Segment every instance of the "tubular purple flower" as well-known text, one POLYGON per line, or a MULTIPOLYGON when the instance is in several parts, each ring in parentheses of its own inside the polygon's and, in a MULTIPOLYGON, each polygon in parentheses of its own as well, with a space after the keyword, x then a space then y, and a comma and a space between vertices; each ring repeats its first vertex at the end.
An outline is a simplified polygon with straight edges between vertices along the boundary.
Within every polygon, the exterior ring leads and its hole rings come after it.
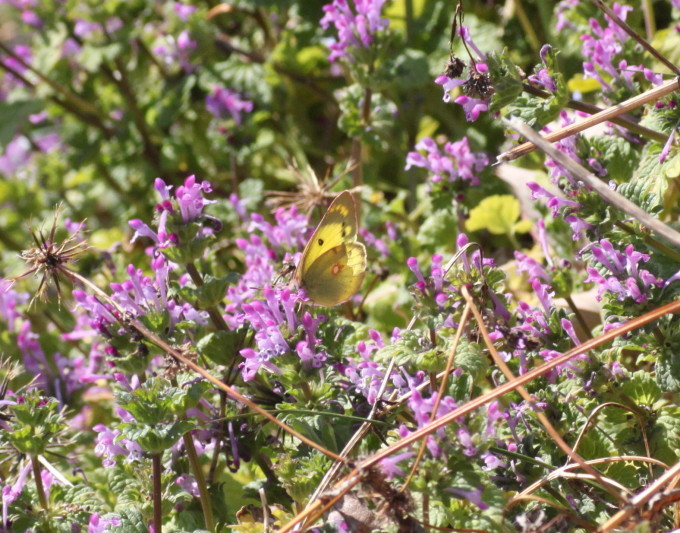
POLYGON ((526 272, 530 281, 539 280, 549 282, 551 279, 544 267, 535 260, 527 255, 517 251, 513 252, 516 260, 517 273, 526 272))
POLYGON ((576 334, 573 324, 571 321, 565 318, 560 319, 560 323, 563 329, 571 339, 577 347, 581 342, 576 334))
POLYGON ((406 262, 409 269, 413 272, 416 277, 421 283, 425 283, 425 280, 420 269, 417 258, 411 256, 406 262))
POLYGON ((383 459, 379 463, 379 467, 387 477, 389 480, 397 476, 404 476, 405 474, 404 470, 397 466, 399 462, 409 459, 416 453, 407 451, 389 456, 383 459))
POLYGON ((184 184, 178 187, 176 191, 176 197, 184 223, 195 220, 201 214, 204 207, 214 201, 204 199, 203 194, 212 192, 211 184, 207 181, 197 183, 195 175, 191 175, 185 179, 184 184))
POLYGON ((541 283, 539 279, 534 279, 531 283, 533 289, 547 316, 550 314, 552 307, 552 297, 555 293, 551 291, 552 287, 549 285, 541 283))
POLYGON ((483 501, 483 490, 481 487, 471 491, 467 490, 452 488, 445 489, 449 492, 452 493, 477 506, 481 510, 486 510, 490 506, 483 501))
POLYGON ((197 10, 197 6, 183 4, 180 2, 173 2, 173 9, 180 19, 185 22, 189 19, 192 14, 197 10))
POLYGON ((206 96, 206 108, 211 114, 217 118, 233 118, 237 125, 241 124, 243 113, 250 113, 253 109, 253 102, 248 100, 244 100, 237 92, 223 87, 215 87, 210 94, 206 96))
POLYGON ((191 495, 197 499, 200 495, 197 482, 195 478, 187 473, 182 473, 179 477, 175 479, 175 484, 179 485, 183 490, 191 495))
POLYGON ((389 20, 380 16, 382 7, 386 0, 354 0, 356 15, 345 0, 333 0, 331 3, 323 6, 324 15, 320 21, 322 28, 327 29, 332 24, 338 32, 338 38, 332 38, 331 43, 328 47, 331 52, 327 60, 331 62, 343 57, 353 62, 352 48, 368 48, 374 41, 374 37, 378 32, 386 29, 389 25, 389 20))
POLYGON ((105 518, 101 518, 98 513, 93 513, 90 517, 87 533, 104 533, 108 531, 112 531, 111 526, 120 526, 121 524, 120 518, 116 516, 112 516, 105 518))

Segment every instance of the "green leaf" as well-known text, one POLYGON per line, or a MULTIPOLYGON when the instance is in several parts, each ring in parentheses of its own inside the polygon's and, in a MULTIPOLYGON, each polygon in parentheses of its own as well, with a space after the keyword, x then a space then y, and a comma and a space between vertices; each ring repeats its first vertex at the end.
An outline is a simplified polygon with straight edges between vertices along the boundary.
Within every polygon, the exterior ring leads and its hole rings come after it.
POLYGON ((647 406, 651 407, 661 396, 661 391, 650 373, 643 371, 638 371, 633 374, 630 379, 623 383, 619 391, 624 396, 629 397, 631 401, 640 406, 647 406))
POLYGON ((207 309, 215 307, 224 300, 225 293, 228 287, 237 283, 241 276, 235 272, 231 272, 220 278, 209 276, 205 276, 203 280, 203 285, 197 288, 186 286, 179 289, 178 292, 184 300, 201 309, 207 309))
POLYGON ((225 366, 231 364, 237 356, 237 349, 241 342, 243 334, 240 330, 236 331, 225 331, 222 330, 209 334, 201 338, 196 345, 197 350, 201 355, 206 357, 216 363, 225 366))
POLYGON ((520 214, 520 203, 513 195, 493 195, 484 199, 474 208, 470 212, 469 217, 465 224, 467 231, 473 231, 486 230, 493 234, 500 235, 512 235, 515 224, 520 214))
POLYGON ((2 119, 0 122, 0 146, 6 146, 14 137, 28 122, 29 115, 37 113, 43 109, 45 103, 41 100, 32 99, 30 100, 19 100, 12 102, 0 102, 0 115, 2 119))
POLYGON ((680 392, 680 357, 678 357, 677 352, 668 353, 664 351, 658 354, 658 358, 655 369, 656 373, 656 381, 658 385, 663 392, 680 392))
POLYGON ((397 113, 397 108, 395 104, 380 94, 373 94, 371 98, 371 111, 370 128, 365 122, 361 114, 363 100, 366 96, 365 89, 358 83, 338 91, 338 102, 341 111, 341 115, 338 121, 338 127, 351 138, 357 138, 371 145, 380 147, 392 132, 395 122, 395 117, 397 113))
POLYGON ((489 74, 493 80, 495 89, 488 109, 492 112, 496 112, 510 104, 522 93, 522 82, 517 68, 509 58, 504 49, 503 54, 499 55, 493 52, 487 55, 487 64, 489 68, 489 74))
POLYGON ((120 525, 115 528, 116 532, 121 533, 148 533, 148 529, 145 518, 142 514, 140 510, 133 507, 126 507, 121 509, 112 516, 118 516, 120 520, 120 525))
POLYGON ((423 222, 418 230, 416 238, 420 246, 428 246, 435 248, 444 245, 452 246, 455 240, 451 233, 451 228, 455 228, 457 219, 455 215, 449 207, 445 209, 434 210, 423 222))
POLYGON ((487 355, 482 350, 481 346, 477 343, 473 343, 461 340, 455 355, 455 365, 464 369, 466 373, 470 374, 473 378, 474 382, 477 383, 484 379, 489 365, 487 355))

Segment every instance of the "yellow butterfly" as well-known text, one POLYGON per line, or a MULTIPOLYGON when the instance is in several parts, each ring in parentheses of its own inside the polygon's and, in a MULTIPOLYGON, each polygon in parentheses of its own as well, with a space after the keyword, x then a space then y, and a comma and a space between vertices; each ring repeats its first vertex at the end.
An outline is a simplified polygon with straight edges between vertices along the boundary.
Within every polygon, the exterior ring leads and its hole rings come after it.
POLYGON ((316 305, 327 307, 334 306, 346 301, 358 291, 362 283, 367 265, 365 245, 356 241, 358 226, 355 202, 350 192, 345 190, 334 199, 306 246, 294 274, 291 284, 292 289, 304 289, 308 298, 316 305))

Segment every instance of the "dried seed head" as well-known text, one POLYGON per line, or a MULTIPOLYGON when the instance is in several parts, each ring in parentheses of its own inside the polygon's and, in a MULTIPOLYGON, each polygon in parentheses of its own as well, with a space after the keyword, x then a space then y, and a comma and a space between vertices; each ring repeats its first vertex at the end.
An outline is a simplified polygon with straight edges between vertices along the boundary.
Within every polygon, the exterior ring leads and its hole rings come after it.
POLYGON ((60 243, 55 242, 55 236, 57 228, 57 221, 61 209, 59 205, 56 209, 51 229, 47 235, 41 229, 37 231, 30 228, 36 246, 21 252, 20 256, 26 263, 28 270, 18 276, 11 279, 12 284, 17 280, 32 274, 42 275, 39 287, 32 300, 46 297, 46 289, 50 278, 53 280, 59 297, 61 292, 59 278, 60 272, 68 277, 70 272, 66 265, 75 261, 77 257, 90 247, 87 243, 79 240, 78 230, 60 243))
POLYGON ((466 65, 464 61, 459 58, 455 56, 451 56, 448 60, 445 65, 444 71, 444 75, 450 78, 459 78, 465 69, 466 65))
POLYGON ((473 98, 486 99, 490 98, 495 92, 493 81, 489 75, 477 71, 473 71, 468 79, 462 87, 463 92, 468 96, 473 98))

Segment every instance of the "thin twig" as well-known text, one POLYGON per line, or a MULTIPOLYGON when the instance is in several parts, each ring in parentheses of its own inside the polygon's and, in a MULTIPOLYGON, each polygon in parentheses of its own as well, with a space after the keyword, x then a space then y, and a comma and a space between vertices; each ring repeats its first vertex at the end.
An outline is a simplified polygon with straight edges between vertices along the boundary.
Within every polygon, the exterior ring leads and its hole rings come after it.
MULTIPOLYGON (((623 114, 622 115, 610 118, 609 121, 645 138, 653 140, 662 143, 666 143, 669 137, 665 134, 640 125, 631 115, 623 114)), ((571 99, 566 103, 565 107, 593 115, 605 110, 593 104, 581 101, 571 99)), ((523 91, 535 96, 542 98, 549 98, 551 93, 528 84, 523 84, 523 91)))
MULTIPOLYGON (((385 458, 409 446, 459 418, 498 398, 568 362, 576 357, 669 314, 680 312, 680 299, 628 321, 616 329, 612 329, 598 337, 584 342, 565 353, 509 381, 455 409, 439 418, 434 422, 416 430, 409 435, 360 462, 350 473, 336 483, 337 494, 327 500, 314 502, 280 529, 278 533, 286 533, 292 530, 300 521, 309 519, 311 523, 322 513, 340 499, 344 494, 361 481, 362 471, 377 464, 385 458)), ((674 475, 680 472, 680 463, 672 469, 674 475)), ((671 479, 664 474, 664 483, 671 479)))
MULTIPOLYGON (((639 107, 649 102, 656 101, 680 88, 680 78, 676 78, 621 103, 617 104, 591 116, 548 134, 542 138, 550 143, 555 142, 612 119, 639 107)), ((534 151, 536 147, 534 142, 526 142, 499 155, 497 159, 498 162, 509 162, 534 151)))
POLYGON ((517 119, 510 120, 502 119, 508 126, 515 129, 563 167, 597 193, 602 199, 635 219, 640 223, 680 248, 680 233, 649 214, 638 206, 612 189, 593 174, 589 172, 580 165, 554 147, 525 123, 517 119))

